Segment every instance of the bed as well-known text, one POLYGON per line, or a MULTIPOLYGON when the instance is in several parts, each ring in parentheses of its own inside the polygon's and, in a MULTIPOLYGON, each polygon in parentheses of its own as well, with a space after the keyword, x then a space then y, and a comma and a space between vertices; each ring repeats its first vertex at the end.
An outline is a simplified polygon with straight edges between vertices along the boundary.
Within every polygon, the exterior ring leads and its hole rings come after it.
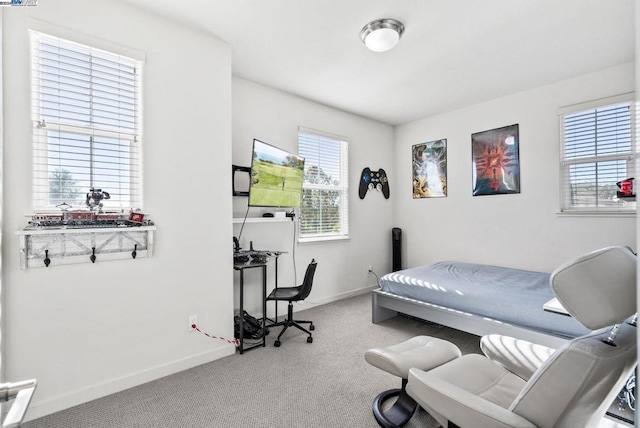
POLYGON ((558 347, 567 340, 588 333, 587 329, 567 314, 563 313, 561 306, 555 308, 550 304, 554 296, 549 284, 550 274, 495 266, 446 261, 424 266, 394 272, 381 277, 379 289, 372 292, 372 322, 377 323, 401 313, 471 333, 479 336, 492 333, 508 335, 552 347, 558 347))

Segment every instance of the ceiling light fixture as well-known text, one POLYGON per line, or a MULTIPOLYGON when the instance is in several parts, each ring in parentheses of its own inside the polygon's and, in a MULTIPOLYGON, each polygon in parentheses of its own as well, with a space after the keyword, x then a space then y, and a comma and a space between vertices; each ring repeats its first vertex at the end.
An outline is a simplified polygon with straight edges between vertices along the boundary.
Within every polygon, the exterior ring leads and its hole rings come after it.
POLYGON ((393 48, 399 41, 404 31, 404 25, 400 22, 394 19, 381 19, 370 22, 361 29, 360 35, 361 39, 368 49, 375 52, 384 52, 393 48))

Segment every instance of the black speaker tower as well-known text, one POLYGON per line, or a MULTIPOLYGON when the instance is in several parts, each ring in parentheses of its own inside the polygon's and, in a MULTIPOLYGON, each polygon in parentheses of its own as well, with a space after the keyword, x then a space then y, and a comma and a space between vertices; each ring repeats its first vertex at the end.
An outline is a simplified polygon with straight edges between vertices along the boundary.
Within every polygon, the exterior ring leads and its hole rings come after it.
POLYGON ((392 269, 394 272, 402 269, 401 264, 401 252, 402 234, 402 230, 399 228, 392 228, 392 269))

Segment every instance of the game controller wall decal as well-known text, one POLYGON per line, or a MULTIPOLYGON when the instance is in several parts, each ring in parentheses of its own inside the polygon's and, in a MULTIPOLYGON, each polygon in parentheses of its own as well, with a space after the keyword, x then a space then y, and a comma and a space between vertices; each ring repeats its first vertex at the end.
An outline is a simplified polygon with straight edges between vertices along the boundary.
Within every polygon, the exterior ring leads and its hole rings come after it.
POLYGON ((388 178, 384 169, 380 169, 377 171, 371 171, 368 167, 363 169, 360 180, 359 187, 359 198, 363 200, 369 190, 376 190, 381 191, 386 199, 388 199, 390 194, 389 187, 388 178))

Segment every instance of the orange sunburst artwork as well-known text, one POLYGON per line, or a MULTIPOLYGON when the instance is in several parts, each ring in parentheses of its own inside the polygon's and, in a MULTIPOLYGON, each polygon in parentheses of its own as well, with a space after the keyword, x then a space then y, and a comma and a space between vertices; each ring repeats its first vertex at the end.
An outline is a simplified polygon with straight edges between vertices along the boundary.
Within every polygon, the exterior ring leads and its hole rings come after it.
POLYGON ((472 148, 474 168, 473 173, 473 195, 484 195, 514 193, 520 193, 519 175, 520 177, 518 124, 478 133, 472 135, 472 148))

